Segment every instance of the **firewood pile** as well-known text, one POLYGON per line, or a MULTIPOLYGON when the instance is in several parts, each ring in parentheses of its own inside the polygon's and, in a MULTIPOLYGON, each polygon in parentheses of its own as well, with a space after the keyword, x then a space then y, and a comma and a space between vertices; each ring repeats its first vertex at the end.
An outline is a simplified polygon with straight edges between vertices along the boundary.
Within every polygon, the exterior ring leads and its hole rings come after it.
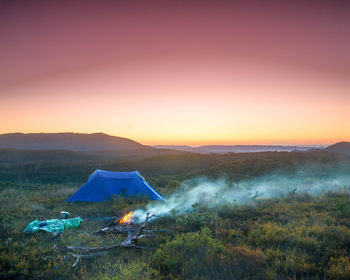
POLYGON ((52 259, 56 259, 60 261, 60 262, 56 269, 73 258, 75 260, 72 266, 73 268, 78 264, 81 259, 85 258, 89 258, 98 256, 105 255, 117 248, 129 248, 151 250, 156 249, 151 247, 146 247, 137 245, 137 241, 146 236, 150 236, 154 232, 170 232, 170 230, 147 230, 145 229, 151 218, 155 216, 148 213, 147 214, 145 221, 138 225, 131 223, 130 219, 133 212, 131 212, 119 219, 115 220, 110 224, 97 231, 93 232, 96 234, 117 233, 115 234, 124 233, 128 233, 127 239, 118 243, 106 246, 96 247, 63 246, 56 244, 53 245, 53 249, 64 256, 60 258, 56 258, 51 256, 46 256, 44 260, 52 259))

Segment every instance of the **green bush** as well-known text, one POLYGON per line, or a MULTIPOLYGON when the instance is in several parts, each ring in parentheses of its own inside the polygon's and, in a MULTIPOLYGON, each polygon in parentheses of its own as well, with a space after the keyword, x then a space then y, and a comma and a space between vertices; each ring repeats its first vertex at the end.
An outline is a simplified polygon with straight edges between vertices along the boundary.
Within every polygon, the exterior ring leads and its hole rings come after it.
POLYGON ((342 257, 335 258, 331 257, 330 260, 329 264, 330 266, 327 273, 330 279, 350 279, 350 262, 349 257, 345 256, 340 256, 342 257))
POLYGON ((220 263, 219 254, 223 252, 224 248, 220 242, 212 237, 209 229, 204 227, 201 231, 192 233, 180 234, 176 236, 174 240, 167 242, 158 249, 153 256, 153 266, 160 271, 163 276, 169 276, 179 277, 187 279, 203 279, 214 278, 215 274, 220 268, 219 263, 220 263))
POLYGON ((150 267, 147 263, 143 262, 138 262, 134 261, 129 263, 123 264, 119 263, 112 266, 110 265, 104 265, 104 272, 100 272, 98 276, 94 279, 99 280, 135 280, 160 279, 158 272, 150 267))

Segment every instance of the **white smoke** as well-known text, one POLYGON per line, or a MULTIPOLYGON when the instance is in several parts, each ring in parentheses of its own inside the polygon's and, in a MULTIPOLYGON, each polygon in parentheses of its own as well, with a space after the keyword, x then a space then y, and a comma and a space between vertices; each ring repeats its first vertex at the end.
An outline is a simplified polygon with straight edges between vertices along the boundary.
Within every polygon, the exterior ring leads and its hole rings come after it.
POLYGON ((210 208, 225 205, 243 204, 254 201, 256 199, 263 199, 280 198, 293 191, 297 194, 300 193, 306 193, 312 196, 320 195, 329 191, 333 191, 346 190, 350 189, 350 174, 339 176, 329 177, 320 179, 303 176, 296 176, 292 178, 288 176, 275 175, 265 176, 253 179, 230 184, 225 178, 214 180, 204 177, 199 177, 189 180, 183 182, 178 190, 165 198, 166 202, 150 202, 145 209, 136 209, 133 215, 133 219, 137 222, 144 221, 147 212, 153 214, 157 217, 171 214, 174 209, 179 214, 192 211, 197 204, 210 208))

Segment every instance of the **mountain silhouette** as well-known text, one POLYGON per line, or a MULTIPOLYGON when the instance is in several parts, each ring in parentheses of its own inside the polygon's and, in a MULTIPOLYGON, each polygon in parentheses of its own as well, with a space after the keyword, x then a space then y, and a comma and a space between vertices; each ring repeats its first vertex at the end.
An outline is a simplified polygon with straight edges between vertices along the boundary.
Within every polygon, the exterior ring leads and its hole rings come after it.
POLYGON ((350 142, 339 142, 334 144, 330 146, 329 146, 324 149, 325 151, 334 153, 341 154, 350 155, 350 142))

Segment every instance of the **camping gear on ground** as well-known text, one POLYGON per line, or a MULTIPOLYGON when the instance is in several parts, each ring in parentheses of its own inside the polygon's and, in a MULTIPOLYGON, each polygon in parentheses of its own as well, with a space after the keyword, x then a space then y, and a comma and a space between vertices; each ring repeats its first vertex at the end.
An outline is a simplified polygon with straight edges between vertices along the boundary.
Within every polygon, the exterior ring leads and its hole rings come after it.
POLYGON ((70 215, 70 213, 66 211, 62 211, 60 212, 61 218, 62 219, 68 219, 68 218, 70 215))
POLYGON ((138 171, 128 172, 116 172, 100 170, 97 170, 90 175, 89 179, 79 190, 66 200, 66 202, 83 201, 106 201, 106 199, 111 198, 115 195, 132 196, 132 195, 137 196, 139 195, 144 196, 149 196, 153 200, 163 200, 162 196, 146 182, 146 180, 142 177, 138 171))
POLYGON ((42 221, 40 221, 37 219, 28 224, 26 228, 25 227, 24 232, 36 232, 39 230, 43 230, 49 232, 54 232, 59 233, 63 231, 68 228, 73 228, 78 227, 83 220, 80 216, 75 218, 67 219, 53 219, 42 221))

